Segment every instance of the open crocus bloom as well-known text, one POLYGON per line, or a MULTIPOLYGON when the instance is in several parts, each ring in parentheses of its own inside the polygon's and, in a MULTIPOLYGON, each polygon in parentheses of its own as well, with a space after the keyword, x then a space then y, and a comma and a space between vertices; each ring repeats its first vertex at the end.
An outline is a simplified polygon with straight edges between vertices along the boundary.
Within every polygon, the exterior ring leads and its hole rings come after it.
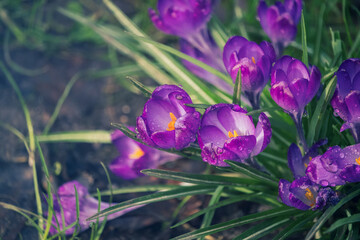
POLYGON ((283 203, 289 206, 297 208, 301 210, 315 209, 321 209, 327 206, 327 204, 336 204, 339 198, 336 192, 329 187, 321 188, 321 186, 309 179, 305 172, 308 166, 318 155, 318 148, 327 142, 323 140, 314 144, 309 150, 307 154, 303 157, 298 146, 293 144, 289 147, 288 156, 288 164, 295 178, 295 180, 291 183, 284 179, 279 180, 279 196, 283 203))
MULTIPOLYGON (((140 171, 144 169, 149 169, 156 168, 163 163, 177 159, 179 156, 165 152, 157 150, 137 142, 123 134, 120 130, 115 130, 111 135, 112 142, 116 147, 119 152, 119 156, 111 162, 109 166, 110 170, 116 175, 124 179, 131 179, 136 178, 143 175, 140 171)), ((134 127, 129 127, 130 130, 134 131, 134 127)))
POLYGON ((287 112, 294 114, 298 114, 302 115, 305 107, 312 99, 316 94, 320 86, 321 74, 316 66, 312 66, 309 71, 305 64, 298 60, 289 56, 284 56, 277 61, 273 67, 271 77, 271 86, 270 93, 274 101, 287 112))
POLYGON ((229 160, 242 161, 258 154, 263 151, 270 141, 271 137, 271 128, 269 120, 265 114, 261 113, 259 117, 259 121, 255 129, 255 127, 251 116, 246 115, 247 111, 237 105, 220 103, 209 107, 205 112, 202 119, 198 137, 199 144, 202 151, 201 153, 202 159, 210 164, 218 166, 229 166, 222 160, 229 160))
POLYGON ((137 118, 137 137, 149 145, 167 149, 171 148, 175 148, 178 150, 183 149, 196 140, 196 134, 199 127, 201 114, 192 107, 187 106, 184 104, 193 104, 188 94, 181 88, 175 85, 163 85, 156 88, 152 94, 151 98, 147 102, 144 107, 143 114, 137 118))
POLYGON ((261 25, 266 34, 267 34, 273 43, 275 44, 279 55, 282 50, 282 48, 286 46, 295 39, 297 31, 297 25, 301 17, 302 4, 302 0, 286 0, 282 3, 277 1, 274 5, 268 7, 264 0, 261 0, 258 7, 258 16, 261 25))
POLYGON ((343 131, 349 128, 351 128, 354 138, 357 143, 360 141, 360 59, 348 59, 343 62, 336 73, 337 79, 337 87, 333 97, 331 101, 331 104, 334 109, 334 114, 340 116, 345 122, 340 131, 343 131))
POLYGON ((360 144, 355 145, 349 146, 342 149, 338 146, 330 147, 324 154, 317 157, 312 160, 307 168, 306 173, 310 180, 314 182, 323 186, 330 186, 343 185, 347 182, 360 182, 360 144))
POLYGON ((276 56, 273 48, 270 43, 264 41, 258 45, 254 42, 249 41, 245 38, 240 36, 232 36, 227 42, 224 48, 223 55, 223 62, 234 83, 235 83, 238 72, 241 71, 242 90, 254 107, 254 100, 258 104, 258 98, 269 79, 272 64, 275 60, 276 56))
MULTIPOLYGON (((59 231, 57 230, 62 230, 66 227, 76 222, 77 215, 76 206, 76 202, 75 187, 78 194, 79 206, 79 226, 75 226, 66 230, 65 234, 69 235, 73 234, 75 230, 79 231, 83 231, 90 227, 91 222, 86 220, 90 217, 94 215, 98 212, 99 203, 98 200, 90 196, 88 189, 77 181, 71 181, 64 184, 59 187, 57 193, 53 197, 54 215, 52 219, 52 225, 50 229, 50 234, 54 235, 59 231), (64 219, 62 219, 61 208, 63 209, 64 219), (63 227, 63 221, 66 224, 63 227)), ((141 206, 138 206, 130 208, 108 215, 106 220, 110 220, 120 216, 141 206)), ((105 209, 111 206, 110 204, 105 202, 100 202, 100 211, 105 209)), ((98 218, 100 222, 104 220, 103 216, 102 218, 98 218)))
POLYGON ((213 1, 211 0, 158 0, 157 8, 159 12, 158 16, 153 9, 149 9, 149 14, 152 21, 155 26, 160 30, 168 34, 175 35, 186 39, 190 36, 198 34, 202 29, 204 29, 211 16, 213 1))

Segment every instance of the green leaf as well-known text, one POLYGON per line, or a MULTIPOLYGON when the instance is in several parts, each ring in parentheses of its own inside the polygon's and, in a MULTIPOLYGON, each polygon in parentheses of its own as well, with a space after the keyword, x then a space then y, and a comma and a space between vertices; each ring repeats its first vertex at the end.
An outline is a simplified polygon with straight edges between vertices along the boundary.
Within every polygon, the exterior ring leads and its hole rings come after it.
POLYGON ((132 131, 127 127, 123 124, 117 123, 111 123, 111 125, 115 127, 121 131, 127 136, 130 137, 130 138, 142 143, 138 138, 137 140, 136 133, 132 131))
POLYGON ((255 240, 260 238, 270 233, 275 229, 280 227, 290 220, 287 218, 277 218, 273 220, 269 220, 255 226, 247 230, 241 234, 237 236, 234 240, 255 240))
POLYGON ((152 94, 152 92, 148 89, 140 82, 135 79, 135 78, 129 76, 125 77, 130 80, 136 88, 137 88, 142 92, 145 97, 150 98, 152 94))
POLYGON ((336 77, 333 77, 329 82, 323 92, 317 103, 316 107, 310 122, 308 133, 307 142, 309 146, 312 146, 314 139, 318 123, 320 123, 325 111, 326 111, 326 108, 332 97, 336 87, 336 77))
MULTIPOLYGON (((224 186, 218 186, 215 191, 208 205, 208 207, 210 207, 216 204, 219 200, 221 196, 221 194, 224 188, 224 186)), ((204 228, 209 226, 210 225, 214 215, 215 211, 215 209, 213 210, 207 211, 204 216, 203 221, 200 228, 204 228)), ((203 237, 199 239, 202 240, 203 240, 203 237)))
POLYGON ((339 56, 340 56, 342 52, 341 39, 339 31, 332 31, 332 28, 330 28, 331 42, 332 47, 335 61, 339 56))
POLYGON ((278 179, 275 178, 271 176, 256 169, 245 164, 233 161, 226 160, 224 161, 231 166, 234 170, 242 173, 245 175, 257 180, 263 183, 264 184, 270 184, 270 185, 278 187, 278 179))
POLYGON ((325 232, 326 233, 332 232, 333 231, 339 227, 343 226, 344 225, 350 224, 358 222, 360 222, 360 214, 354 214, 354 215, 344 218, 338 220, 329 227, 325 232))
POLYGON ((266 107, 268 108, 263 108, 256 110, 251 111, 246 114, 247 115, 253 115, 258 114, 264 112, 268 112, 281 111, 283 110, 279 107, 266 107))
POLYGON ((250 223, 276 217, 286 217, 293 216, 299 213, 299 210, 293 208, 285 207, 281 207, 245 216, 238 219, 233 220, 222 223, 217 224, 201 229, 196 230, 189 233, 184 234, 171 239, 176 240, 185 239, 187 240, 205 236, 226 230, 232 228, 236 227, 250 223))
POLYGON ((93 143, 111 143, 111 138, 110 134, 112 134, 108 131, 98 130, 86 130, 84 131, 62 132, 53 133, 46 135, 40 135, 36 137, 39 142, 72 142, 93 143))
POLYGON ((342 0, 342 14, 344 23, 347 36, 350 47, 351 45, 352 47, 353 43, 349 29, 348 22, 347 24, 346 11, 346 1, 344 0, 342 0))
MULTIPOLYGON (((179 185, 145 185, 143 186, 138 186, 124 187, 117 189, 113 189, 112 191, 112 195, 115 195, 127 193, 146 192, 153 192, 157 191, 174 189, 179 187, 179 185)), ((101 196, 109 196, 111 195, 111 191, 109 190, 104 191, 100 192, 101 196)), ((98 196, 95 194, 91 195, 94 196, 98 196)))
POLYGON ((200 216, 210 211, 215 210, 218 208, 235 203, 245 200, 249 200, 260 195, 260 193, 256 193, 258 194, 248 194, 237 197, 233 197, 222 201, 214 205, 210 206, 207 207, 195 213, 179 222, 172 226, 171 228, 175 228, 185 223, 190 221, 195 218, 200 216))
POLYGON ((176 189, 165 191, 155 193, 137 198, 122 202, 111 207, 105 209, 99 212, 93 216, 87 219, 87 221, 94 220, 97 218, 106 216, 113 213, 135 206, 152 203, 156 202, 163 201, 175 198, 178 198, 190 195, 206 194, 214 191, 214 186, 209 186, 199 185, 197 186, 183 187, 179 187, 176 189))
POLYGON ((331 207, 328 208, 313 226, 308 233, 305 239, 305 240, 309 240, 312 239, 315 234, 328 219, 333 216, 334 213, 345 204, 360 194, 360 185, 358 184, 357 186, 352 189, 353 190, 348 192, 350 192, 350 194, 341 199, 335 206, 331 207))
POLYGON ((292 234, 297 231, 300 231, 303 225, 304 225, 319 215, 320 215, 320 212, 313 212, 309 211, 303 215, 299 217, 295 220, 291 221, 291 223, 277 235, 272 239, 275 240, 284 240, 292 234))
POLYGON ((204 104, 185 104, 186 106, 202 109, 206 109, 212 105, 204 104))
POLYGON ((196 184, 215 185, 234 186, 257 185, 262 185, 261 181, 255 181, 251 179, 234 177, 221 176, 217 175, 196 174, 177 172, 165 170, 155 169, 147 169, 140 172, 150 176, 166 179, 196 184))
POLYGON ((234 88, 233 99, 233 104, 235 104, 241 106, 241 89, 242 85, 241 78, 241 70, 238 70, 238 71, 235 84, 234 88))
POLYGON ((302 42, 302 52, 303 52, 302 56, 302 60, 304 64, 308 67, 309 67, 308 60, 308 55, 307 42, 306 29, 304 16, 304 12, 302 9, 301 16, 301 24, 302 42))

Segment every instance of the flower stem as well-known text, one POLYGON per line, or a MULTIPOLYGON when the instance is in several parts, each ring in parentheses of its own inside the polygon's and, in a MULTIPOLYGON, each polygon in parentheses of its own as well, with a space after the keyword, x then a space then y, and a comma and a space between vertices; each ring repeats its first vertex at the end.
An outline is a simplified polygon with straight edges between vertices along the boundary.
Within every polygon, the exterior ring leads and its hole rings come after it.
POLYGON ((302 125, 302 116, 303 114, 299 112, 295 114, 297 115, 291 114, 290 115, 294 122, 296 127, 299 140, 299 145, 301 145, 303 149, 305 154, 308 152, 308 148, 305 137, 304 132, 302 125))
POLYGON ((245 94, 249 101, 251 105, 253 110, 256 110, 260 109, 260 93, 246 92, 245 93, 245 94))

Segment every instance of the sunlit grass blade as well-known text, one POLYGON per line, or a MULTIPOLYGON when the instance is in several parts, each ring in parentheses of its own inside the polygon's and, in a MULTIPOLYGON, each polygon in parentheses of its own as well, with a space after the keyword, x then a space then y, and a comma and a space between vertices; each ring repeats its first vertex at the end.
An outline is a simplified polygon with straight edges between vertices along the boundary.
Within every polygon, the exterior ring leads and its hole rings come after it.
POLYGON ((206 228, 196 230, 179 236, 171 239, 172 240, 181 240, 185 239, 187 240, 194 239, 200 237, 209 235, 246 224, 263 220, 276 217, 284 217, 294 216, 295 214, 299 214, 299 210, 291 208, 285 207, 281 207, 245 216, 238 219, 233 220, 218 224, 212 225, 206 228))
POLYGON ((315 223, 306 236, 305 240, 309 240, 312 239, 315 234, 328 219, 333 216, 335 212, 339 209, 345 204, 351 200, 359 195, 360 195, 360 185, 357 186, 352 189, 355 191, 350 191, 350 194, 349 194, 340 200, 335 206, 331 207, 329 207, 315 223))
POLYGON ((275 178, 270 175, 269 175, 258 170, 245 164, 233 161, 225 160, 226 163, 230 165, 233 169, 253 179, 255 179, 261 182, 263 182, 263 184, 269 184, 273 186, 278 186, 278 179, 275 178))
POLYGON ((46 143, 55 142, 72 142, 93 143, 111 143, 111 135, 110 137, 111 132, 102 130, 84 130, 84 131, 62 132, 57 132, 46 135, 41 135, 37 136, 37 140, 40 142, 48 142, 46 143))
POLYGON ((186 182, 196 184, 212 185, 219 186, 217 185, 232 186, 256 185, 263 184, 259 181, 255 181, 252 179, 233 177, 221 176, 217 175, 195 174, 187 173, 156 169, 148 169, 140 171, 147 175, 159 178, 168 179, 182 182, 186 182))
POLYGON ((360 214, 355 214, 345 218, 339 219, 328 228, 325 232, 327 233, 331 232, 340 227, 344 225, 360 222, 360 214))
POLYGON ((316 39, 313 62, 315 66, 316 65, 317 65, 319 61, 320 47, 321 40, 322 36, 323 22, 323 18, 325 11, 326 5, 327 4, 323 3, 320 8, 319 16, 318 21, 317 32, 316 39))
POLYGON ((272 239, 275 240, 284 240, 286 239, 294 233, 301 230, 302 226, 303 226, 307 223, 312 220, 319 215, 320 215, 320 212, 307 212, 307 213, 301 216, 300 216, 296 219, 291 221, 291 223, 277 235, 272 239))
POLYGON ((237 74, 236 80, 234 88, 233 99, 233 104, 235 104, 241 106, 241 89, 242 85, 241 76, 241 70, 239 70, 237 74))
MULTIPOLYGON (((224 186, 218 186, 214 192, 210 201, 208 205, 208 207, 210 207, 216 204, 219 200, 221 196, 221 194, 224 188, 224 186)), ((204 216, 200 229, 203 228, 207 227, 211 224, 213 217, 215 213, 215 209, 213 210, 207 211, 204 216)), ((203 240, 204 238, 205 237, 201 237, 200 240, 203 240)))
POLYGON ((202 109, 206 109, 210 107, 212 105, 204 104, 185 104, 186 106, 202 109))
POLYGON ((102 211, 87 219, 87 221, 96 219, 97 218, 109 215, 116 212, 135 206, 157 202, 191 195, 206 194, 214 191, 214 187, 210 186, 198 185, 200 186, 181 187, 171 190, 159 192, 141 197, 133 199, 117 204, 102 211))
POLYGON ((148 98, 150 98, 150 97, 152 93, 147 87, 140 82, 138 81, 134 78, 130 76, 127 76, 127 80, 128 78, 136 88, 140 90, 143 95, 148 98))
POLYGON ((336 86, 336 77, 333 77, 328 83, 317 103, 314 113, 312 115, 308 131, 307 142, 309 146, 312 146, 318 128, 317 126, 323 116, 327 106, 328 105, 335 90, 336 86))
POLYGON ((26 149, 29 154, 30 154, 30 150, 29 145, 26 138, 20 131, 8 124, 4 123, 0 121, 0 127, 2 127, 7 130, 14 134, 16 136, 23 142, 26 149))
POLYGON ((215 15, 213 15, 211 20, 210 23, 210 31, 215 41, 220 48, 221 50, 224 47, 227 41, 230 37, 230 33, 229 35, 226 31, 226 29, 215 15))
POLYGON ((172 226, 171 228, 175 228, 196 218, 210 211, 215 210, 221 207, 226 206, 231 204, 240 202, 246 200, 250 200, 254 197, 256 197, 260 195, 261 194, 246 194, 238 197, 234 197, 221 201, 216 204, 209 206, 195 213, 179 222, 172 226))
MULTIPOLYGON (((150 185, 138 186, 124 187, 117 189, 113 189, 112 192, 113 195, 123 194, 128 193, 147 192, 152 192, 166 190, 174 189, 179 187, 179 185, 170 185, 166 184, 168 185, 150 185)), ((109 190, 105 190, 107 191, 102 191, 100 192, 101 196, 109 196, 111 195, 111 191, 109 190)), ((96 196, 96 194, 93 194, 93 196, 96 196)))
POLYGON ((305 65, 309 67, 308 58, 307 40, 306 31, 305 21, 304 14, 304 10, 302 10, 301 17, 301 24, 302 48, 302 61, 305 65))
POLYGON ((277 218, 275 219, 266 221, 251 228, 234 238, 234 240, 255 240, 260 238, 270 233, 276 229, 282 227, 285 223, 289 221, 289 219, 287 218, 277 218))

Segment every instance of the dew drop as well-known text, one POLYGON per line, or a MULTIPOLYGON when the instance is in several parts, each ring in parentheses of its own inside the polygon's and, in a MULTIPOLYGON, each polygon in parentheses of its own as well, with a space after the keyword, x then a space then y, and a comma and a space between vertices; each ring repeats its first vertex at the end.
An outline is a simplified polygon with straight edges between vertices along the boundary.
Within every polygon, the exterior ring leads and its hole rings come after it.
POLYGON ((178 100, 182 100, 184 98, 180 95, 176 95, 176 99, 178 100))
POLYGON ((344 153, 340 153, 339 157, 340 155, 340 158, 344 158, 344 153))
POLYGON ((329 185, 329 182, 325 180, 322 180, 320 183, 321 185, 325 187, 329 185))

